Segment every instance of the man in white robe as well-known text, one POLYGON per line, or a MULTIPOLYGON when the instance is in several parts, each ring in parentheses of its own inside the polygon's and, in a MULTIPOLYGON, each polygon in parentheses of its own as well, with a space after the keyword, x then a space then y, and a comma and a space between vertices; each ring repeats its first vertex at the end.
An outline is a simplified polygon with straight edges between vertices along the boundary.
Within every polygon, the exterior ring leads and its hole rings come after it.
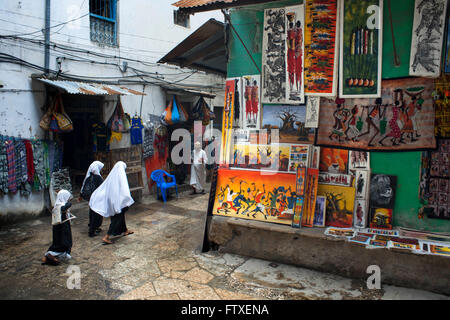
POLYGON ((191 174, 190 180, 190 184, 193 188, 193 192, 191 194, 201 193, 205 193, 204 188, 205 190, 206 178, 206 166, 207 158, 206 151, 202 150, 200 141, 194 144, 194 149, 192 153, 191 174))

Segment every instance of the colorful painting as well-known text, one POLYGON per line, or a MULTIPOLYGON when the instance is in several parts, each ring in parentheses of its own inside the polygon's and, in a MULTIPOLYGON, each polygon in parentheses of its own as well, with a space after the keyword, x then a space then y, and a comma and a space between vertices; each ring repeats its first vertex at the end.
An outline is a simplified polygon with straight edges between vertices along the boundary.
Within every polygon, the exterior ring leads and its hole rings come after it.
POLYGON ((352 242, 364 245, 368 245, 370 241, 371 239, 372 241, 372 237, 367 235, 363 235, 356 233, 357 234, 353 237, 348 239, 349 242, 352 242))
POLYGON ((290 151, 290 145, 275 145, 277 144, 266 145, 248 144, 244 143, 242 144, 235 144, 230 161, 230 168, 245 169, 260 170, 283 171, 288 171, 290 151))
POLYGON ((261 108, 260 101, 260 83, 261 75, 251 75, 242 77, 243 89, 243 102, 241 111, 242 115, 242 127, 245 128, 259 129, 260 127, 261 108))
POLYGON ((309 145, 291 145, 290 154, 289 171, 292 172, 296 172, 297 168, 300 167, 308 167, 309 153, 309 145))
POLYGON ((370 180, 369 171, 365 170, 357 170, 355 173, 355 181, 356 195, 356 199, 360 199, 360 200, 369 198, 368 197, 368 193, 369 185, 370 180))
POLYGON ((234 92, 235 97, 234 100, 234 115, 233 126, 241 127, 242 125, 242 111, 243 99, 242 78, 240 77, 230 77, 232 78, 227 78, 228 81, 234 81, 235 85, 234 92))
POLYGON ((287 53, 286 42, 286 21, 285 8, 273 8, 264 10, 264 16, 262 54, 262 85, 261 98, 263 103, 285 103, 287 90, 286 85, 288 84, 286 74, 287 76, 286 57, 287 53))
POLYGON ((235 85, 235 80, 227 80, 225 90, 225 97, 223 113, 222 126, 221 154, 220 161, 222 163, 226 163, 230 149, 233 124, 234 114, 235 85))
POLYGON ((311 154, 309 166, 311 168, 319 169, 320 153, 320 147, 316 146, 312 146, 311 150, 311 154))
POLYGON ((258 171, 238 171, 227 169, 219 169, 216 192, 216 196, 213 209, 213 214, 224 216, 254 220, 278 223, 291 225, 294 212, 294 208, 296 196, 295 191, 296 186, 295 175, 283 173, 278 173, 269 179, 266 175, 262 174, 258 171))
POLYGON ((352 175, 336 173, 323 172, 319 172, 319 183, 324 184, 338 185, 345 186, 352 186, 353 178, 354 178, 352 175))
POLYGON ((280 143, 300 143, 313 144, 315 137, 315 130, 312 128, 305 128, 306 106, 304 105, 263 105, 263 111, 262 128, 267 130, 270 135, 273 129, 278 130, 280 143))
POLYGON ((323 172, 340 173, 347 174, 348 170, 348 150, 339 149, 331 148, 321 148, 320 157, 319 170, 323 172))
POLYGON ((349 154, 349 170, 359 170, 357 169, 369 170, 370 168, 370 152, 364 151, 350 151, 349 154))
POLYGON ((305 127, 308 128, 317 128, 319 124, 319 119, 320 101, 320 97, 310 97, 307 99, 306 108, 306 114, 305 127))
POLYGON ((295 204, 294 215, 292 222, 292 227, 299 228, 301 227, 301 224, 303 211, 304 197, 297 196, 295 204))
POLYGON ((339 95, 342 98, 373 97, 379 97, 381 93, 382 53, 382 24, 383 0, 344 0, 341 6, 340 45, 340 64, 339 95))
POLYGON ((450 99, 448 99, 447 95, 450 90, 450 75, 443 74, 435 83, 436 90, 435 101, 435 136, 443 138, 450 138, 450 99))
POLYGON ((346 227, 350 228, 353 224, 353 216, 355 197, 355 188, 351 187, 328 185, 319 184, 317 194, 320 196, 325 196, 327 200, 326 203, 326 226, 342 227, 346 227))
POLYGON ((384 208, 377 208, 371 207, 370 212, 370 217, 369 226, 370 228, 385 229, 392 229, 392 218, 393 220, 392 213, 393 215, 392 209, 384 208))
POLYGON ((380 174, 371 174, 370 185, 370 208, 387 208, 394 209, 397 178, 396 176, 380 174))
POLYGON ((304 4, 300 5, 285 7, 286 23, 286 62, 287 60, 286 77, 288 80, 288 85, 286 85, 286 94, 287 102, 296 103, 304 103, 304 33, 305 26, 304 19, 304 4))
POLYGON ((382 98, 372 99, 339 99, 333 100, 322 98, 320 110, 320 125, 317 134, 317 144, 325 146, 337 146, 356 149, 369 150, 413 150, 431 148, 435 148, 436 144, 434 133, 434 110, 432 97, 433 87, 433 80, 424 78, 408 78, 406 79, 383 80, 382 98))
POLYGON ((326 202, 326 197, 322 196, 317 196, 316 198, 316 202, 315 209, 313 226, 316 227, 324 227, 325 225, 326 202))
POLYGON ((354 215, 353 222, 354 220, 354 226, 358 228, 365 228, 367 223, 367 219, 368 215, 367 210, 367 202, 364 198, 363 200, 355 200, 354 215))
POLYGON ((305 0, 305 64, 304 68, 305 80, 305 95, 336 96, 338 63, 338 40, 339 34, 338 30, 339 14, 338 0, 305 0))
POLYGON ((355 230, 351 228, 336 228, 330 227, 325 230, 324 234, 330 236, 341 238, 349 238, 354 237, 355 233, 355 230))
POLYGON ((447 8, 447 0, 415 0, 414 24, 413 23, 409 74, 413 76, 430 77, 438 77, 440 74, 440 67, 445 24, 447 8))
POLYGON ((303 196, 305 192, 306 180, 306 168, 304 167, 298 167, 296 171, 296 195, 299 196, 303 196))
POLYGON ((317 169, 307 168, 307 176, 305 196, 304 202, 302 226, 313 227, 315 210, 317 194, 318 186, 318 177, 319 171, 317 169))

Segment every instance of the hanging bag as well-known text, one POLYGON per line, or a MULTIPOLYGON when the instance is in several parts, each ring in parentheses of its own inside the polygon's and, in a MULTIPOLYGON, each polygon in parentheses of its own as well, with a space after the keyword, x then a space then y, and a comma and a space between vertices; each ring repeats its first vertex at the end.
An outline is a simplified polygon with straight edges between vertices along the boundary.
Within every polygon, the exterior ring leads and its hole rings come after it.
POLYGON ((111 117, 108 121, 108 127, 109 127, 111 131, 118 132, 123 132, 124 130, 124 122, 123 120, 124 114, 120 99, 120 97, 115 108, 115 109, 111 117))
POLYGON ((52 119, 53 109, 53 101, 50 101, 50 104, 47 110, 42 117, 39 124, 42 129, 46 131, 50 130, 50 124, 52 119))
POLYGON ((166 108, 164 112, 165 112, 164 121, 167 125, 169 125, 173 124, 172 121, 172 110, 173 100, 171 100, 166 108))
POLYGON ((195 120, 193 121, 202 119, 203 115, 203 101, 204 101, 203 97, 200 97, 192 109, 192 119, 195 120))
POLYGON ((65 132, 69 132, 73 131, 73 124, 71 120, 67 114, 65 112, 61 97, 59 94, 56 100, 58 105, 55 108, 54 116, 55 116, 60 131, 65 132))
POLYGON ((124 131, 127 132, 131 129, 131 118, 129 114, 127 113, 125 113, 123 119, 124 127, 124 131))
POLYGON ((172 113, 172 117, 171 119, 173 124, 180 122, 180 115, 176 101, 175 96, 173 99, 172 113))

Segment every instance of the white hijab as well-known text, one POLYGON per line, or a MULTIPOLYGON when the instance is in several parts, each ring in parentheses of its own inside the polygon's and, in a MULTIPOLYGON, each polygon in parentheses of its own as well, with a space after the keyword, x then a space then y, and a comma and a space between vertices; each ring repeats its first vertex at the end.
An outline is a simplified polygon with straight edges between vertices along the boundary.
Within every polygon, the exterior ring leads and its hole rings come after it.
POLYGON ((88 169, 85 177, 81 188, 80 190, 83 190, 83 188, 87 179, 90 175, 91 173, 97 175, 101 175, 100 172, 104 166, 105 165, 101 162, 99 161, 96 161, 92 162, 88 169))
POLYGON ((127 165, 123 162, 119 161, 115 165, 105 180, 93 193, 90 198, 89 205, 92 210, 104 217, 110 217, 121 212, 122 208, 131 206, 134 202, 131 195, 125 170, 127 165))
POLYGON ((57 225, 55 224, 61 223, 61 207, 65 205, 72 197, 71 193, 68 191, 63 189, 58 192, 53 210, 52 211, 52 225, 57 225))

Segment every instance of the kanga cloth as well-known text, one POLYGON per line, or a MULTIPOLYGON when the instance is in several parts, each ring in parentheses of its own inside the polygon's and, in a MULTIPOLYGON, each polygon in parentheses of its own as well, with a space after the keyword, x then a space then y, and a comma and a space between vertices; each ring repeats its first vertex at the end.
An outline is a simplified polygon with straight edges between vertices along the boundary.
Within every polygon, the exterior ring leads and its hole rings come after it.
POLYGON ((30 195, 31 189, 27 182, 28 181, 27 166, 27 157, 25 145, 23 141, 15 141, 14 145, 15 149, 16 161, 15 159, 16 165, 16 182, 17 186, 20 191, 21 195, 26 196, 30 195))
POLYGON ((8 163, 6 149, 5 140, 4 142, 1 138, 0 143, 0 191, 1 191, 6 194, 9 191, 8 186, 8 163))
POLYGON ((6 140, 6 150, 8 166, 8 186, 9 192, 13 193, 17 193, 16 172, 15 155, 15 151, 14 144, 12 140, 8 140, 7 142, 6 140))
POLYGON ((134 202, 133 198, 132 198, 125 170, 127 165, 123 161, 119 161, 114 166, 105 180, 92 194, 89 203, 91 209, 104 217, 111 217, 121 212, 123 208, 131 206, 134 202))
POLYGON ((35 172, 34 163, 32 146, 30 141, 29 140, 25 140, 24 142, 26 150, 27 168, 27 180, 31 185, 34 181, 34 176, 35 172))

